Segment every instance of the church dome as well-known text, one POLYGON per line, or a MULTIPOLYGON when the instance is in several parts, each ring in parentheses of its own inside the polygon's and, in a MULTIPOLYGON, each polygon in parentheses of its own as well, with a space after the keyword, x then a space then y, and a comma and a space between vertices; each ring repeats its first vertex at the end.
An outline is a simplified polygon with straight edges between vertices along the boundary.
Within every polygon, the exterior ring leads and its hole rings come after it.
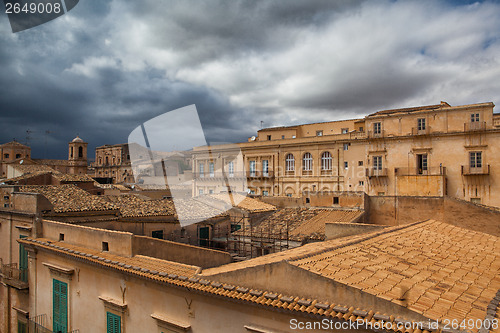
POLYGON ((78 136, 71 141, 73 142, 78 142, 81 143, 79 142, 83 143, 84 141, 78 136))

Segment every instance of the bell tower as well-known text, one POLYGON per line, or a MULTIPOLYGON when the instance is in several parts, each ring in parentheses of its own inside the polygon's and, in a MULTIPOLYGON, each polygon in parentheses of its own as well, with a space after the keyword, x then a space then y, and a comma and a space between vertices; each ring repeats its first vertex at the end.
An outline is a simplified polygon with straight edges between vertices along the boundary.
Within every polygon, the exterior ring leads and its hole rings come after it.
POLYGON ((85 142, 78 136, 69 143, 68 158, 70 168, 69 173, 76 174, 87 174, 87 147, 88 143, 85 142))

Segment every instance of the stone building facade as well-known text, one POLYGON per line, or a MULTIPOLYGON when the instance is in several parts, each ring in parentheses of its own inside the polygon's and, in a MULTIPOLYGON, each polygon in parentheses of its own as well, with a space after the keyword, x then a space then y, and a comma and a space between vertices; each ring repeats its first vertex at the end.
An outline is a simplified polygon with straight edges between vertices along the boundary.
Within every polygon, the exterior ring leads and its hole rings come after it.
POLYGON ((114 183, 122 183, 126 182, 133 183, 134 179, 131 167, 129 147, 128 144, 118 144, 114 145, 106 145, 98 147, 96 149, 95 161, 93 167, 95 171, 95 177, 102 178, 111 178, 114 183))
POLYGON ((375 112, 361 119, 261 129, 258 135, 239 145, 243 155, 243 162, 231 164, 217 157, 227 150, 227 146, 196 147, 193 151, 193 195, 225 191, 223 177, 241 177, 241 186, 234 186, 233 191, 247 191, 254 195, 303 197, 311 193, 335 191, 363 191, 370 195, 413 196, 450 196, 487 205, 500 206, 500 172, 495 168, 500 158, 500 114, 493 114, 494 103, 484 103, 452 107, 444 101, 440 104, 375 112))

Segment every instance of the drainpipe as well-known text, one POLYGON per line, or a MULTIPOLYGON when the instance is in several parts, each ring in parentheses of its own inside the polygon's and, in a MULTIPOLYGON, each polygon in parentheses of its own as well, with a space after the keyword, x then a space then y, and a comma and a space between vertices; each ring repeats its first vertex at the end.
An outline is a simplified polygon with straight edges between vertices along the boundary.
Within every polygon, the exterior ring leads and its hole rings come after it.
POLYGON ((339 191, 340 174, 340 151, 341 150, 337 149, 337 189, 335 190, 339 191))

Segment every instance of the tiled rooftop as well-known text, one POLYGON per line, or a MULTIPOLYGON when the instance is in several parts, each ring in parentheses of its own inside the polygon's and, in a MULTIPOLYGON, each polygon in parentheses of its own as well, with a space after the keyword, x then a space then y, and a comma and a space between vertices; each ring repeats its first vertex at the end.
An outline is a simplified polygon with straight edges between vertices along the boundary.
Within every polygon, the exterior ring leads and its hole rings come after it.
POLYGON ((298 240, 306 238, 321 240, 325 240, 325 223, 332 222, 350 223, 360 218, 364 213, 363 211, 355 210, 326 210, 322 211, 311 219, 305 221, 294 228, 290 232, 290 238, 298 240))
POLYGON ((32 178, 46 174, 48 175, 53 173, 49 171, 35 171, 37 172, 30 173, 26 173, 20 176, 7 179, 6 181, 5 179, 5 183, 10 184, 15 184, 22 181, 31 179, 32 178))
POLYGON ((431 220, 423 223, 417 223, 404 227, 389 228, 381 232, 377 232, 354 238, 347 237, 351 242, 335 248, 289 262, 294 265, 338 282, 343 283, 379 297, 404 306, 431 319, 442 320, 485 319, 487 306, 500 288, 500 238, 479 232, 464 229, 444 223, 431 220))
MULTIPOLYGON (((393 332, 396 331, 396 323, 401 319, 367 310, 315 299, 308 299, 295 295, 286 295, 267 290, 258 290, 242 286, 220 283, 216 281, 206 280, 198 274, 200 268, 192 266, 141 256, 135 256, 131 258, 127 258, 71 245, 64 242, 57 242, 41 238, 37 239, 26 238, 18 241, 28 246, 33 246, 39 249, 56 253, 60 255, 72 257, 77 261, 90 262, 105 269, 112 269, 168 285, 185 289, 189 291, 225 298, 230 301, 236 301, 261 306, 274 311, 307 315, 318 318, 325 318, 344 321, 360 321, 374 323, 388 322, 393 324, 393 332)), ((413 333, 429 333, 433 330, 415 330, 413 333)))
POLYGON ((55 173, 56 171, 48 166, 44 165, 34 164, 11 164, 11 166, 21 173, 26 174, 38 172, 53 172, 55 173))
POLYGON ((70 165, 70 161, 69 160, 51 159, 33 159, 35 162, 41 165, 53 165, 64 166, 68 166, 70 165))
POLYGON ((128 194, 124 195, 111 195, 103 196, 104 199, 119 207, 121 215, 125 217, 155 216, 167 216, 175 214, 174 206, 172 201, 164 199, 160 200, 145 200, 133 194, 128 194))
POLYGON ((227 211, 207 204, 194 198, 189 198, 185 199, 175 199, 175 208, 178 215, 183 217, 183 219, 191 220, 202 220, 217 216, 223 215, 227 215, 227 211))
POLYGON ((38 238, 37 241, 49 244, 52 248, 77 257, 81 257, 93 262, 98 262, 104 265, 104 266, 113 267, 119 270, 125 271, 134 267, 139 267, 143 269, 138 271, 139 275, 146 273, 144 270, 161 272, 183 276, 192 277, 202 269, 200 267, 174 262, 141 255, 136 255, 132 257, 127 257, 116 255, 110 253, 86 248, 67 243, 68 242, 60 242, 42 238, 38 238), (127 265, 132 267, 125 266, 127 265))
POLYGON ((62 182, 94 182, 93 178, 86 174, 72 174, 54 173, 53 176, 58 180, 62 182))
POLYGON ((364 212, 358 211, 314 208, 285 208, 278 210, 271 215, 255 223, 251 229, 249 224, 242 229, 234 233, 237 235, 252 235, 256 236, 263 235, 268 235, 278 239, 286 239, 288 234, 288 239, 298 241, 305 239, 321 240, 325 240, 325 222, 350 222, 360 217, 364 212))
MULTIPOLYGON (((242 194, 232 193, 233 201, 236 205, 235 206, 241 209, 251 212, 257 212, 272 211, 276 209, 276 207, 270 204, 265 203, 257 199, 252 198, 241 195, 242 194)), ((210 197, 214 199, 222 201, 227 204, 232 205, 231 201, 228 194, 212 194, 205 197, 210 197)))
POLYGON ((16 147, 17 148, 31 148, 27 146, 20 143, 16 141, 13 141, 3 144, 0 145, 0 148, 16 147))
POLYGON ((73 185, 66 185, 53 186, 49 185, 44 185, 22 186, 19 191, 22 192, 33 193, 37 193, 41 194, 49 200, 54 207, 54 211, 58 213, 67 212, 99 211, 117 210, 118 207, 99 196, 93 195, 73 185))

